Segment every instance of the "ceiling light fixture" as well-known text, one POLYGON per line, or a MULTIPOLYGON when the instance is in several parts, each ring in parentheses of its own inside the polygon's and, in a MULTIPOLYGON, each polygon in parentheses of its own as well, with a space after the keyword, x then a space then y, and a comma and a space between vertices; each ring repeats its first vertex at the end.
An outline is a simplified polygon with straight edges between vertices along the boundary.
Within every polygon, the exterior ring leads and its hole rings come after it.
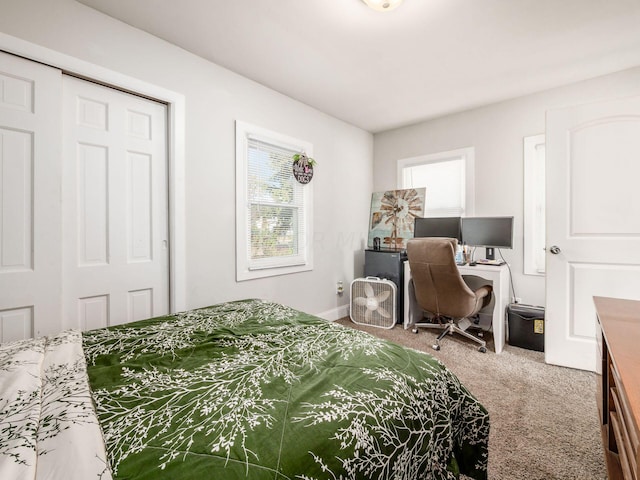
POLYGON ((402 0, 362 0, 366 5, 375 10, 384 12, 393 10, 402 3, 402 0))

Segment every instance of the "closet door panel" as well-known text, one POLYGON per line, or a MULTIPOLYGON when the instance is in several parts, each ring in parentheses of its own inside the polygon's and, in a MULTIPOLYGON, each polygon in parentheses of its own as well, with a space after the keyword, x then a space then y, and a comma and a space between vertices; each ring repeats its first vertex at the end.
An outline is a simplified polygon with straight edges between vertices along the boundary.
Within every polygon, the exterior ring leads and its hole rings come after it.
POLYGON ((168 180, 166 129, 166 105, 64 75, 63 86, 64 126, 63 164, 64 316, 67 327, 85 329, 113 325, 169 313, 168 180))
POLYGON ((4 342, 57 332, 61 329, 61 210, 60 201, 61 163, 60 159, 61 145, 61 72, 56 69, 0 52, 0 341, 4 342))

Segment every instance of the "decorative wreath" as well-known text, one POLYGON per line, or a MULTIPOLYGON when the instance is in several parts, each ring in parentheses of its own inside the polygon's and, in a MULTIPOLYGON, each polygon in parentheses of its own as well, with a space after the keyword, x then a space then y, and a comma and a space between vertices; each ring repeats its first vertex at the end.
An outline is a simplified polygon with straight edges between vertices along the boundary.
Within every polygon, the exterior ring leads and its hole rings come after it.
POLYGON ((313 176, 313 168, 317 163, 314 159, 309 157, 303 152, 298 154, 293 155, 293 174, 297 181, 302 184, 308 184, 311 180, 313 176))

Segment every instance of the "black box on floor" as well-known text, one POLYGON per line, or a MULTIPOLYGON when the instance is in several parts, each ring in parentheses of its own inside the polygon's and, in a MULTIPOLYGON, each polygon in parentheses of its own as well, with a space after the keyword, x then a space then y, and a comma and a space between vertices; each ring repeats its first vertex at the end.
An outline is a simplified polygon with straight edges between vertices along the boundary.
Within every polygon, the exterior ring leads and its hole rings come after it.
POLYGON ((508 343, 511 345, 531 350, 544 352, 544 324, 545 312, 543 307, 520 304, 509 304, 507 308, 508 328, 508 343))

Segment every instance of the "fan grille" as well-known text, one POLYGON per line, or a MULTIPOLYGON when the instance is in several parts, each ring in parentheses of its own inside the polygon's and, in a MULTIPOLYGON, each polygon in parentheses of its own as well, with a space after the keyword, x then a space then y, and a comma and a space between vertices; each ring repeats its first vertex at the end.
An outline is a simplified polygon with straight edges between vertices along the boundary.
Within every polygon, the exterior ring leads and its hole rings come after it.
POLYGON ((350 317, 353 322, 357 324, 390 329, 396 324, 396 285, 391 281, 374 277, 368 277, 354 280, 351 284, 351 300, 350 317))

